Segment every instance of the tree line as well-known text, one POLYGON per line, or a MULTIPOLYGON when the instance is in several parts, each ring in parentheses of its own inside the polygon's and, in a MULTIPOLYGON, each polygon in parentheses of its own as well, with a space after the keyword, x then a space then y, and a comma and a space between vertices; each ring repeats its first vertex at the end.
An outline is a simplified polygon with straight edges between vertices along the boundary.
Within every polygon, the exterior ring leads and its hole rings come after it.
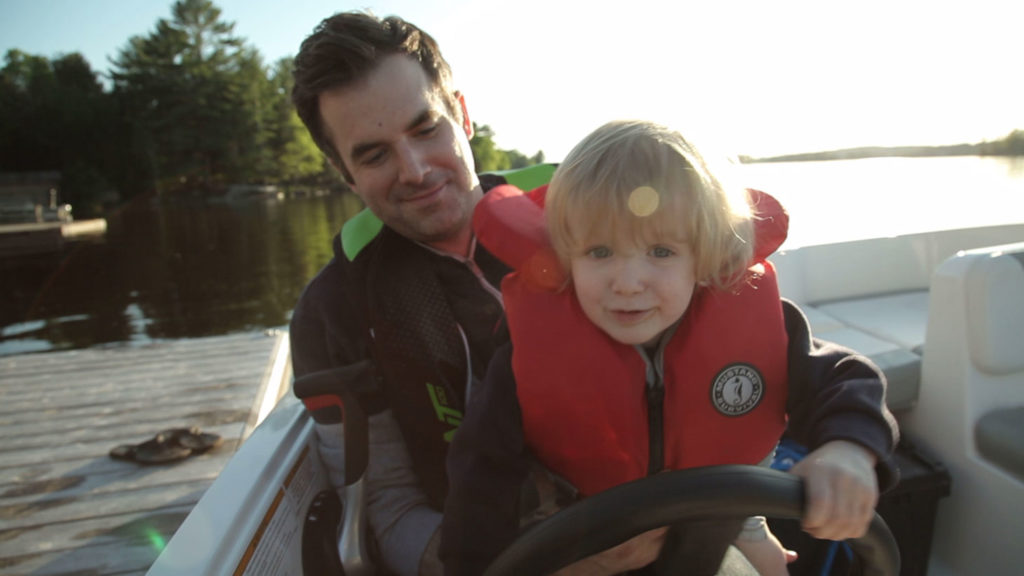
POLYGON ((967 143, 951 145, 927 146, 868 146, 816 152, 793 154, 760 158, 745 156, 739 156, 740 163, 817 161, 857 159, 883 157, 937 157, 960 156, 1024 156, 1024 130, 1016 129, 1001 139, 976 143, 967 143))
MULTIPOLYGON (((92 213, 140 194, 153 193, 166 196, 222 194, 231 184, 264 184, 295 188, 344 190, 345 186, 312 141, 291 105, 292 57, 285 57, 267 66, 256 49, 234 33, 234 23, 221 19, 221 10, 210 0, 177 0, 171 7, 171 18, 159 19, 150 33, 131 37, 112 60, 107 83, 78 52, 48 58, 14 49, 6 53, 0 75, 0 172, 60 171, 62 200, 74 204, 77 212, 92 213)), ((479 171, 513 168, 544 161, 542 151, 529 158, 517 151, 497 148, 489 126, 474 125, 476 132, 471 144, 479 171)))

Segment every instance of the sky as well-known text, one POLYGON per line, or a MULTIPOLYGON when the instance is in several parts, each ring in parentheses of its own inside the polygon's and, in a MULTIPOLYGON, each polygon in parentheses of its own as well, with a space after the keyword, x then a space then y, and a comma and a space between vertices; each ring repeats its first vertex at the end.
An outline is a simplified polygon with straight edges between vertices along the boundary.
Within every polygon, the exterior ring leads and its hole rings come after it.
MULTIPOLYGON (((1024 3, 1004 0, 764 1, 630 0, 626 2, 596 2, 592 0, 215 0, 223 19, 236 23, 236 34, 258 49, 267 63, 292 55, 320 20, 339 10, 368 9, 379 16, 398 14, 435 36, 453 69, 457 88, 465 94, 471 118, 494 129, 497 145, 531 155, 541 149, 549 160, 561 160, 576 141, 606 121, 619 118, 651 119, 677 126, 701 144, 726 154, 764 156, 870 145, 937 145, 997 139, 1024 126, 1024 54, 1019 40, 1024 32, 1024 3)), ((0 52, 13 48, 51 58, 63 53, 81 52, 97 72, 107 72, 110 59, 134 36, 152 33, 159 18, 170 18, 172 0, 0 0, 0 52)))

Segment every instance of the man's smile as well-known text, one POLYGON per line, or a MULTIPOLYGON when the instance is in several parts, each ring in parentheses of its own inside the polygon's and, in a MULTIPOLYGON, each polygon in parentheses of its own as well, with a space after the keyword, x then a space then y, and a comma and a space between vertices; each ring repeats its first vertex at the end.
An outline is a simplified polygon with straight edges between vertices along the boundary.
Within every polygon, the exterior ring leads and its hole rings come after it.
POLYGON ((431 202, 440 196, 441 192, 445 189, 446 183, 442 182, 428 187, 421 188, 408 195, 404 196, 399 200, 403 203, 412 204, 421 204, 431 202))

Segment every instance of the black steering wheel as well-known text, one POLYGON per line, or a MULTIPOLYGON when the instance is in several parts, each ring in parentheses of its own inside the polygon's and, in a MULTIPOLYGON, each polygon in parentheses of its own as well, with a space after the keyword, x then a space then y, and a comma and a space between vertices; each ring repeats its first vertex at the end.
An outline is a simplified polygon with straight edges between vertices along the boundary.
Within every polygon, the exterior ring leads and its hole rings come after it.
MULTIPOLYGON (((485 576, 547 575, 565 566, 614 546, 646 531, 679 522, 713 518, 743 518, 756 515, 785 519, 801 518, 804 505, 804 488, 802 479, 794 475, 757 466, 727 465, 666 472, 618 486, 575 503, 526 531, 496 559, 486 571, 485 576)), ((900 569, 900 555, 895 539, 882 518, 876 512, 866 536, 846 541, 862 560, 864 576, 897 576, 900 569)))

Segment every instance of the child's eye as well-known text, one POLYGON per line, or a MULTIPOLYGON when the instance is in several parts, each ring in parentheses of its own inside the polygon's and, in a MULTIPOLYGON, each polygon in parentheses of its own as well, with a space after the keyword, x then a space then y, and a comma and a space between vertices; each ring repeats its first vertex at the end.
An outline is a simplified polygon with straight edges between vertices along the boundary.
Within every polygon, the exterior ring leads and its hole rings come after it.
POLYGON ((425 125, 421 127, 418 131, 418 135, 423 136, 429 136, 435 132, 438 128, 438 124, 434 123, 434 124, 425 125))
POLYGON ((669 248, 662 246, 654 246, 650 251, 651 256, 658 258, 667 258, 675 254, 675 252, 669 248))
POLYGON ((607 258, 611 256, 612 252, 610 248, 606 246, 597 246, 591 248, 587 250, 586 254, 592 258, 599 259, 607 258))

